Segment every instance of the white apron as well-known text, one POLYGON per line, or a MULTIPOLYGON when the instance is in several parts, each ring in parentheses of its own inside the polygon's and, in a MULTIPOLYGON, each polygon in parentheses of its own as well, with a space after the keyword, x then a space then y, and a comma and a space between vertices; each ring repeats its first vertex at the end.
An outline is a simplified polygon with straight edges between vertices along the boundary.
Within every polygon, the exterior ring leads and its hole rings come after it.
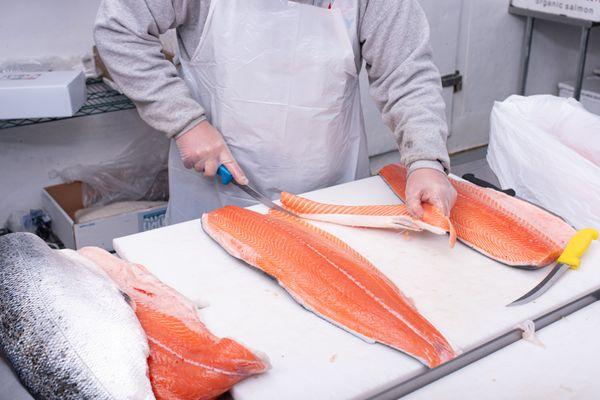
MULTIPOLYGON (((357 0, 336 0, 333 7, 307 5, 281 0, 212 0, 209 13, 199 45, 191 60, 182 60, 183 76, 198 102, 205 108, 209 122, 222 133, 233 155, 255 188, 267 196, 276 199, 283 190, 297 194, 350 181, 368 176, 368 156, 358 83, 359 47, 357 36, 357 0)), ((247 206, 256 203, 234 185, 223 186, 215 179, 210 179, 195 171, 185 169, 173 140, 169 160, 170 198, 167 217, 171 224, 201 217, 202 213, 227 205, 247 206)))

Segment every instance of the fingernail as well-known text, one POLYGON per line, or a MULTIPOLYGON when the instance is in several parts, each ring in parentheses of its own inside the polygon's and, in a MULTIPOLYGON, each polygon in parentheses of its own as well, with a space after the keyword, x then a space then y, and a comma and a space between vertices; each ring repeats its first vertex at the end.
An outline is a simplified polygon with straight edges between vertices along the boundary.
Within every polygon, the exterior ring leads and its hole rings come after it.
POLYGON ((240 180, 242 185, 246 185, 249 184, 249 181, 247 177, 243 176, 242 176, 240 180))

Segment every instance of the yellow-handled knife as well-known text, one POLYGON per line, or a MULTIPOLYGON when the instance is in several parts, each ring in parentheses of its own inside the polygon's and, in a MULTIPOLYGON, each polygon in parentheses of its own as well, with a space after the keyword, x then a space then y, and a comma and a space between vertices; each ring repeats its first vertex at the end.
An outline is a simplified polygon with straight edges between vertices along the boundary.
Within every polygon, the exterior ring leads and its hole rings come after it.
POLYGON ((577 232, 568 243, 565 249, 557 261, 557 263, 550 273, 534 288, 518 299, 507 306, 514 306, 528 303, 539 297, 544 293, 569 269, 578 269, 581 263, 581 258, 593 240, 597 240, 599 236, 598 230, 590 229, 584 229, 577 232))

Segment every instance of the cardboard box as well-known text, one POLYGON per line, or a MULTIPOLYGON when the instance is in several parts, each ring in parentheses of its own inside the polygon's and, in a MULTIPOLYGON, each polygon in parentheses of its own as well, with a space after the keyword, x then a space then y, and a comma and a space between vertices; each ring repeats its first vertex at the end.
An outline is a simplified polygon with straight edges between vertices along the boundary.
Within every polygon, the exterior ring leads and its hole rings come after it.
MULTIPOLYGON (((594 76, 584 79, 580 101, 585 109, 595 114, 600 115, 600 76, 594 76)), ((559 96, 567 98, 574 96, 574 82, 563 82, 559 83, 559 96)))
POLYGON ((63 242, 67 248, 77 249, 87 246, 97 246, 112 252, 112 242, 114 238, 125 236, 165 226, 166 206, 160 206, 139 211, 129 212, 84 223, 79 224, 74 221, 75 212, 83 208, 82 197, 82 184, 78 182, 66 184, 61 184, 44 188, 42 192, 42 200, 45 208, 52 220, 52 230, 63 242))
POLYGON ((511 0, 511 4, 516 7, 543 12, 550 14, 561 15, 578 19, 600 22, 600 0, 511 0))
POLYGON ((18 73, 0 73, 0 119, 48 118, 73 116, 86 101, 86 93, 85 76, 82 71, 54 71, 50 72, 18 73))

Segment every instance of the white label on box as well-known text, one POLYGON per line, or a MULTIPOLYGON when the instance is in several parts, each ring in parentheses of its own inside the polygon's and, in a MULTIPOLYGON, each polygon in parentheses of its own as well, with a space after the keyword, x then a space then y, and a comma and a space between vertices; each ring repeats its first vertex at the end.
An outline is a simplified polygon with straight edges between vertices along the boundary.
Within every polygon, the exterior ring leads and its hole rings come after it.
POLYGON ((145 213, 141 213, 138 215, 139 231, 140 232, 151 230, 165 226, 166 208, 161 208, 161 209, 150 211, 145 213))

